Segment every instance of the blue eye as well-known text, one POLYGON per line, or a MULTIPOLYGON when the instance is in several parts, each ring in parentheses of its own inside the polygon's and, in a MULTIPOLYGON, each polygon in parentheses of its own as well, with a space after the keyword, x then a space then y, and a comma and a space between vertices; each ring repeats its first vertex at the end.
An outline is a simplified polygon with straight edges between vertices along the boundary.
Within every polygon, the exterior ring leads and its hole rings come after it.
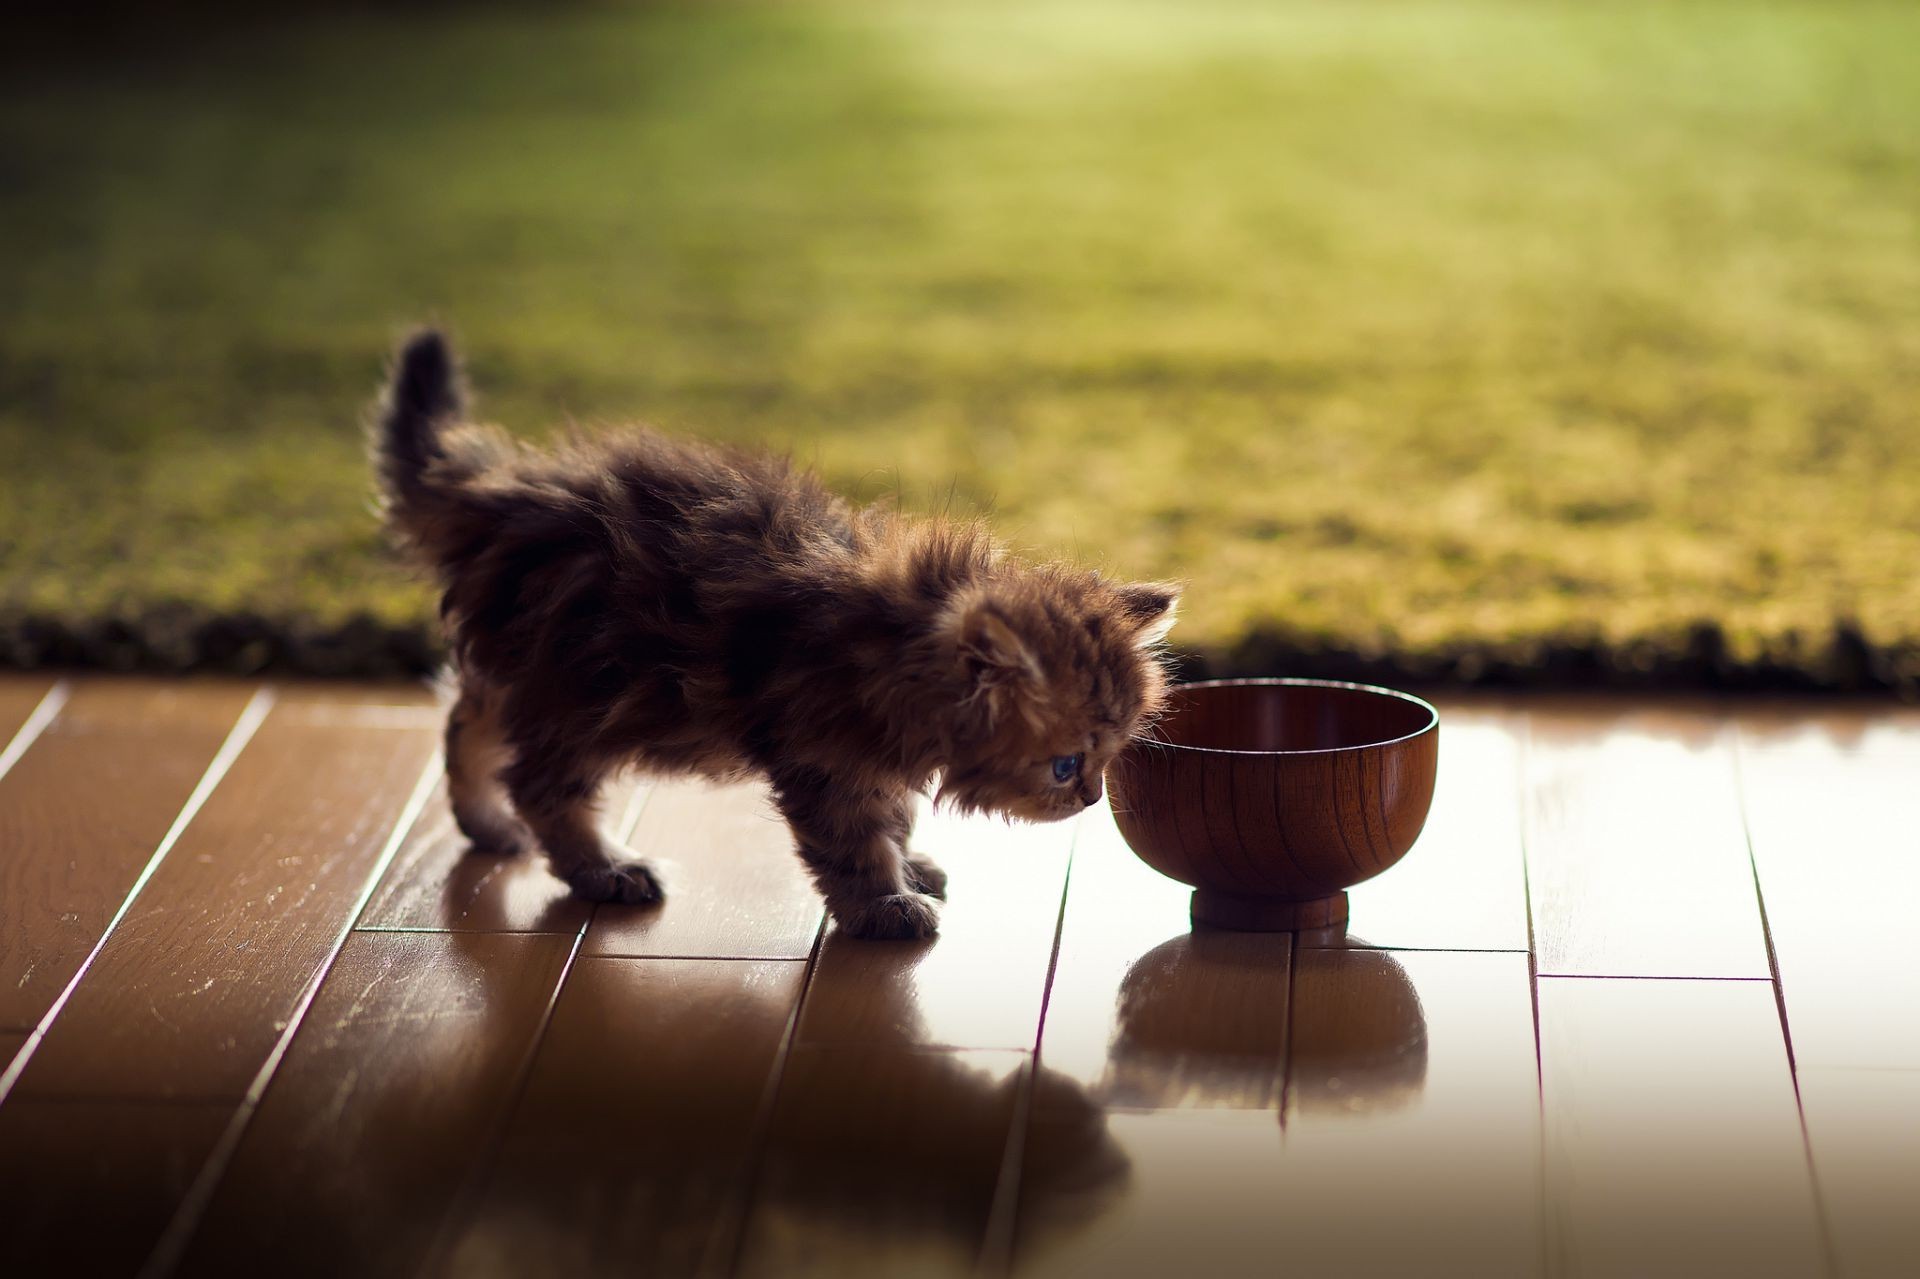
POLYGON ((1055 783, 1064 784, 1072 780, 1079 774, 1084 756, 1075 753, 1074 755, 1055 757, 1052 761, 1052 773, 1055 783))

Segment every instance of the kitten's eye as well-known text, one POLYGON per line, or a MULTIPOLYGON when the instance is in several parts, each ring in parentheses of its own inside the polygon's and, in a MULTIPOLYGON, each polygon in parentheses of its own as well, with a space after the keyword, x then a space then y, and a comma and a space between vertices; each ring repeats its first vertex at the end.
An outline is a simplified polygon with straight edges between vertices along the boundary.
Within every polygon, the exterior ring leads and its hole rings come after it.
POLYGON ((1055 783, 1064 784, 1071 781, 1079 774, 1084 757, 1081 753, 1072 755, 1056 757, 1052 760, 1052 772, 1055 783))

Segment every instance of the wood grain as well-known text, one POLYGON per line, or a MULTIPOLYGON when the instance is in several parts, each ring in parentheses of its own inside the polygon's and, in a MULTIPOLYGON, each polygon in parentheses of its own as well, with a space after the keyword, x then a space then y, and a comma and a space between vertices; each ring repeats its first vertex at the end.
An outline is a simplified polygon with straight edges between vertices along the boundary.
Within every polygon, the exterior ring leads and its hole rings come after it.
POLYGON ((435 734, 426 727, 389 727, 378 713, 357 721, 344 706, 328 706, 317 716, 293 703, 275 707, 123 919, 26 1068, 17 1088, 20 1096, 239 1099, 333 948, 399 814, 435 750, 435 734))
POLYGON ((1804 1066, 1920 1069, 1920 970, 1913 962, 1914 925, 1920 902, 1920 738, 1920 722, 1880 716, 1868 723, 1836 715, 1786 724, 1746 724, 1741 731, 1741 771, 1753 855, 1764 899, 1797 1061, 1804 1066))
POLYGON ((1920 1070, 1861 1070, 1818 1067, 1799 1071, 1799 1089, 1814 1166, 1840 1272, 1852 1279, 1901 1279, 1910 1276, 1920 1255, 1920 1214, 1914 1211, 1914 1188, 1920 1184, 1920 1070))
MULTIPOLYGON (((1397 953, 1355 949, 1296 951, 1290 1001, 1212 1006, 1185 1023, 1168 1016, 1164 1032, 1185 1037, 1181 1052, 1161 1052, 1185 1078, 1236 1078, 1251 1048, 1285 1042, 1285 1102, 1261 1107, 1211 1107, 1189 1087, 1164 1090, 1173 1108, 1101 1110, 1052 1064, 1053 1004, 1021 1182, 1015 1272, 1044 1275, 1271 1274, 1276 1269, 1357 1276, 1532 1274, 1543 1266, 1539 1127, 1526 956, 1494 953, 1397 953), (1226 1041, 1223 1030, 1243 1026, 1241 1042, 1226 1041), (1262 1013, 1287 1027, 1262 1031, 1262 1013)), ((1111 1051, 1119 1059, 1137 1033, 1124 1018, 1111 1051)), ((1127 1096, 1151 1101, 1153 1090, 1141 1087, 1127 1096)))
POLYGON ((32 1100, 13 1095, 0 1108, 0 1239, 6 1273, 17 1276, 131 1276, 139 1269, 228 1122, 234 1106, 226 1103, 160 1103, 113 1100, 32 1100))
POLYGON ((1528 861, 1539 972, 1552 975, 1768 978, 1770 971, 1739 803, 1729 734, 1714 717, 1683 711, 1611 714, 1604 705, 1534 713, 1528 750, 1528 861))
POLYGON ((1291 936, 1191 930, 1187 916, 1187 888, 1142 864, 1127 848, 1104 803, 1086 811, 1076 842, 1053 984, 1048 999, 1040 1055, 1048 1077, 1077 1087, 1107 1106, 1269 1108, 1278 1106, 1282 1082, 1291 936))
POLYGON ((246 684, 207 685, 141 680, 89 679, 80 682, 58 714, 0 781, 0 959, 0 1027, 29 1030, 36 1026, 92 949, 194 789, 254 690, 246 684))
MULTIPOLYGON (((361 929, 419 929, 470 932, 507 931, 577 935, 592 914, 591 905, 573 898, 566 883, 552 874, 543 855, 532 850, 510 858, 473 850, 453 821, 443 777, 358 922, 361 929)), ((645 799, 645 789, 635 778, 621 777, 607 784, 601 799, 602 821, 615 839, 626 839, 645 799)))
POLYGON ((1077 821, 1041 825, 1011 824, 989 817, 962 817, 922 810, 913 845, 935 858, 952 876, 939 937, 927 942, 867 942, 830 932, 823 943, 798 1029, 798 1042, 809 1044, 877 1044, 1032 1050, 1036 1040, 1077 821))
POLYGON ((572 938, 537 934, 356 933, 347 940, 251 1122, 181 1262, 183 1274, 413 1275, 423 1264, 450 1207, 499 1130, 572 948, 572 938))
POLYGON ((1384 873, 1349 890, 1350 913, 1346 932, 1309 931, 1300 936, 1302 946, 1371 946, 1400 949, 1526 950, 1529 944, 1522 820, 1521 772, 1525 722, 1521 716, 1474 710, 1459 711, 1443 706, 1444 732, 1433 803, 1425 828, 1406 857, 1384 873))
POLYGON ((686 779, 657 781, 631 840, 634 850, 662 867, 668 899, 660 907, 602 907, 589 929, 584 953, 603 955, 796 959, 810 955, 823 917, 821 904, 796 856, 789 828, 772 809, 764 786, 758 784, 719 785, 686 779))
POLYGON ((1539 996, 1551 1254, 1560 1272, 1602 1276, 1812 1275, 1824 1269, 1812 1186, 1773 989, 1754 982, 1541 978, 1539 996))
POLYGON ((805 966, 797 962, 582 957, 565 985, 518 1106, 480 1192, 456 1226, 444 1271, 451 1275, 690 1273, 723 1251, 746 1187, 753 1135, 763 1113, 778 1054, 799 997, 805 966))
POLYGON ((796 1047, 785 1068, 748 1219, 737 1273, 744 1275, 970 1275, 982 1250, 1011 1131, 1015 1104, 1029 1060, 1025 1053, 924 1051, 894 1046, 796 1047))

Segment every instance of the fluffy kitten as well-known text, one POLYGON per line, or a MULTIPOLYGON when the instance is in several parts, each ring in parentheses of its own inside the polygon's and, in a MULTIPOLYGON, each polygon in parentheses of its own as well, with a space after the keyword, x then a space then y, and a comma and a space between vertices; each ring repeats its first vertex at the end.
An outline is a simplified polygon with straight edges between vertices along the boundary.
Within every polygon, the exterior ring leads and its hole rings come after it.
POLYGON ((635 432, 541 453, 466 420, 458 370, 441 335, 424 331, 406 343, 375 423, 374 452, 389 524, 440 580, 459 689, 446 732, 448 782, 459 826, 478 848, 507 853, 538 843, 577 896, 595 901, 652 902, 662 895, 654 869, 598 833, 594 798, 604 776, 621 766, 722 777, 763 774, 839 929, 863 938, 925 937, 936 931, 945 872, 907 847, 914 796, 938 781, 943 802, 1038 821, 1065 818, 1099 799, 1105 764, 1162 704, 1165 682, 1157 645, 1173 621, 1174 586, 1111 582, 1090 571, 1012 562, 979 526, 853 509, 788 463, 635 432))

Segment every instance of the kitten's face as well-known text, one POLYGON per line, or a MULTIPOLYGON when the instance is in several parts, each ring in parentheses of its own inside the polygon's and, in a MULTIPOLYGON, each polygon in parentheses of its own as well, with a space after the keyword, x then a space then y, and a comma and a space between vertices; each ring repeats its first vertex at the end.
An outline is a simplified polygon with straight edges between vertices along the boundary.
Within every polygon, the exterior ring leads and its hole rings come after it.
POLYGON ((942 798, 962 809, 992 811, 1028 821, 1053 821, 1072 816, 1101 797, 1105 768, 1163 705, 1166 681, 1157 645, 1172 623, 1176 590, 1160 584, 1108 584, 1091 575, 1039 575, 972 603, 958 618, 959 652, 973 690, 942 786, 942 798))

